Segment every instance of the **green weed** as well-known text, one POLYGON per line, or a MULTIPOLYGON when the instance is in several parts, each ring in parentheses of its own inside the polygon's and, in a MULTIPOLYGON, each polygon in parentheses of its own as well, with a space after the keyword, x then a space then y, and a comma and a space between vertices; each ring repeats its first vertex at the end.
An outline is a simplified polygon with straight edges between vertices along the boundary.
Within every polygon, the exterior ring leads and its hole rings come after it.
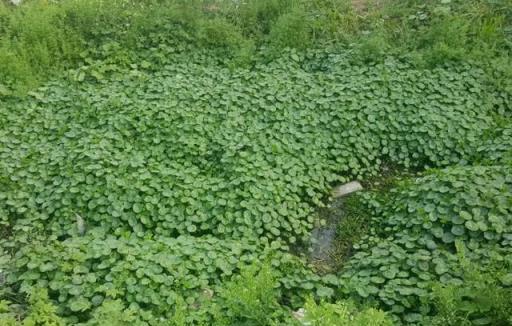
POLYGON ((255 265, 243 269, 239 277, 235 277, 231 282, 225 284, 218 295, 223 299, 223 306, 225 310, 218 316, 216 321, 218 325, 270 325, 274 323, 272 321, 281 309, 277 301, 278 295, 277 288, 277 279, 269 264, 263 264, 261 268, 255 265))
POLYGON ((431 321, 432 325, 509 325, 512 320, 512 304, 510 300, 512 293, 512 276, 509 265, 505 262, 495 263, 485 268, 486 272, 482 272, 480 268, 471 263, 465 255, 464 244, 458 243, 460 268, 463 276, 463 284, 447 284, 437 283, 433 286, 432 299, 435 309, 435 314, 431 321))
POLYGON ((278 48, 288 47, 300 49, 307 48, 313 43, 312 37, 312 33, 310 25, 310 18, 303 8, 297 7, 291 11, 280 16, 273 25, 269 33, 269 38, 272 44, 278 48))
POLYGON ((338 302, 334 304, 323 302, 321 304, 317 304, 311 297, 306 301, 305 308, 305 316, 304 321, 307 325, 318 326, 330 325, 335 326, 390 326, 394 325, 391 319, 382 311, 372 308, 358 310, 353 303, 346 301, 338 302))
POLYGON ((27 314, 24 316, 19 315, 11 302, 0 300, 0 324, 7 326, 34 326, 38 325, 49 326, 64 326, 65 324, 63 320, 57 315, 57 309, 49 299, 47 291, 43 289, 32 289, 29 296, 27 314))

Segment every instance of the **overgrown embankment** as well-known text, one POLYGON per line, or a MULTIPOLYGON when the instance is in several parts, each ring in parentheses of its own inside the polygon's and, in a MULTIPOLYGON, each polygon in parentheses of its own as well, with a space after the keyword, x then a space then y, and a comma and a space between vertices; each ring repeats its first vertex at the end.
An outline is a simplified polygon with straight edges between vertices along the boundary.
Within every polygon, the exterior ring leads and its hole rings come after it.
MULTIPOLYGON (((17 326, 17 321, 95 325, 107 320, 112 324, 169 325, 244 325, 301 324, 300 318, 313 324, 388 325, 392 323, 496 324, 509 322, 511 206, 511 99, 508 30, 511 5, 489 1, 370 2, 355 10, 350 1, 317 1, 183 2, 179 1, 113 2, 69 0, 52 3, 33 1, 16 8, 1 4, 0 15, 2 94, 0 101, 0 222, 2 226, 0 282, 0 321, 17 326), (388 167, 418 172, 417 177, 398 182, 387 195, 366 193, 352 199, 352 207, 367 225, 357 233, 338 270, 322 275, 303 259, 290 253, 291 246, 307 244, 318 210, 325 203, 334 184, 354 179, 371 180, 388 167), (305 317, 296 311, 306 306, 305 317)), ((341 223, 338 235, 346 234, 353 225, 341 223)))
MULTIPOLYGON (((485 64, 492 63, 495 69, 510 76, 510 62, 507 54, 510 50, 511 1, 474 0, 468 1, 369 0, 357 5, 347 0, 322 1, 282 0, 248 1, 156 0, 133 1, 73 0, 56 1, 28 0, 17 8, 5 0, 0 3, 0 73, 3 77, 0 86, 0 95, 23 94, 50 77, 66 75, 67 69, 90 65, 98 60, 106 60, 110 64, 99 71, 90 71, 93 78, 101 79, 103 75, 134 63, 134 53, 143 49, 171 48, 175 51, 188 50, 192 47, 206 47, 219 54, 219 59, 231 67, 248 66, 261 62, 262 46, 267 60, 285 47, 300 49, 311 48, 324 48, 327 44, 352 48, 356 53, 348 59, 356 63, 382 62, 387 55, 405 56, 419 66, 428 67, 440 66, 447 62, 463 62, 468 60, 485 64)), ((70 77, 81 79, 82 75, 70 77)))

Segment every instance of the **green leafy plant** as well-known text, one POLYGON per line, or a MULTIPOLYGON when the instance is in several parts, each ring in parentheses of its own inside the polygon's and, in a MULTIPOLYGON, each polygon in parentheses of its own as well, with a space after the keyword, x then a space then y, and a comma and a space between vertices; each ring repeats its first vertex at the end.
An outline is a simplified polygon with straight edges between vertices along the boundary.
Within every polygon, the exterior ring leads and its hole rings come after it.
POLYGON ((355 294, 361 299, 380 302, 394 312, 403 316, 407 322, 418 322, 429 312, 428 306, 418 311, 419 302, 430 296, 430 282, 439 281, 452 289, 461 287, 468 282, 473 285, 471 278, 466 280, 455 243, 460 243, 467 247, 467 261, 476 261, 484 265, 496 260, 508 261, 512 258, 509 252, 510 242, 509 235, 511 226, 508 220, 510 188, 509 167, 499 166, 456 167, 434 172, 414 182, 397 187, 394 196, 386 199, 386 203, 371 202, 379 217, 372 230, 355 248, 359 250, 348 263, 341 282, 346 285, 345 293, 355 294))
MULTIPOLYGON (((384 162, 404 168, 438 167, 482 161, 478 149, 500 156, 508 137, 495 137, 495 109, 482 94, 495 90, 481 71, 470 66, 448 66, 443 69, 421 71, 394 59, 366 69, 344 60, 352 52, 313 50, 302 53, 290 50, 271 63, 240 70, 228 70, 206 51, 177 52, 172 48, 160 48, 156 51, 149 49, 139 63, 104 71, 101 78, 85 74, 111 64, 100 60, 73 73, 84 78, 58 80, 22 99, 7 99, 0 105, 2 124, 0 166, 2 171, 0 201, 10 240, 3 242, 15 258, 9 265, 8 285, 25 290, 33 286, 50 287, 52 299, 60 299, 60 310, 73 322, 86 321, 104 298, 121 299, 127 306, 149 314, 147 320, 164 313, 163 302, 175 307, 174 297, 181 296, 200 301, 203 287, 213 288, 239 271, 237 254, 245 264, 277 253, 276 264, 284 297, 296 307, 309 290, 324 298, 335 296, 338 279, 320 277, 286 252, 293 246, 306 242, 315 223, 315 211, 327 197, 334 183, 377 176, 384 162), (162 265, 161 256, 171 246, 174 259, 162 265), (149 277, 144 270, 154 268, 158 275, 149 277), (167 63, 159 70, 152 69, 161 60, 167 63), (283 270, 294 271, 288 278, 283 270), (323 67, 321 75, 315 67, 323 67)), ((412 213, 419 222, 427 218, 432 206, 445 206, 450 214, 469 208, 443 200, 444 193, 462 197, 456 186, 470 175, 484 180, 488 172, 497 185, 505 170, 498 167, 455 170, 425 178, 423 203, 405 193, 389 208, 387 229, 402 238, 401 230, 412 213), (427 196, 438 185, 445 191, 431 198, 427 196)), ((502 222, 489 222, 488 230, 474 233, 446 224, 446 241, 460 233, 477 241, 497 234, 502 222)), ((380 241, 383 258, 396 251, 398 264, 405 264, 410 253, 398 242, 380 241)), ((393 294, 390 305, 396 313, 416 302, 415 296, 403 301, 401 294, 393 294)), ((364 297, 377 294, 382 279, 377 277, 370 287, 358 287, 364 297)), ((432 230, 417 222, 411 229, 427 237, 432 230)), ((206 320, 210 317, 191 313, 190 319, 206 320)), ((401 273, 401 267, 392 267, 389 275, 401 273)), ((105 51, 118 51, 119 45, 112 44, 105 51)), ((438 259, 452 259, 443 250, 438 259)), ((353 264, 364 260, 356 253, 353 264)), ((420 297, 427 291, 415 289, 420 297)))
POLYGON ((95 326, 103 325, 107 325, 120 326, 128 324, 126 323, 134 324, 138 323, 135 311, 130 309, 126 309, 123 304, 121 300, 105 300, 97 310, 93 313, 90 321, 86 323, 86 325, 95 326))
POLYGON ((64 322, 57 314, 57 309, 49 300, 47 291, 44 289, 31 289, 28 299, 28 310, 26 316, 21 316, 16 313, 13 307, 15 307, 8 301, 4 300, 0 301, 0 321, 2 325, 11 326, 63 326, 64 322))
MULTIPOLYGON (((508 31, 512 9, 508 1, 403 1, 377 2, 277 0, 251 1, 138 1, 68 0, 47 2, 33 0, 18 6, 0 2, 0 293, 4 323, 33 322, 79 324, 111 323, 196 325, 217 323, 274 324, 297 323, 292 314, 313 294, 320 306, 308 300, 315 323, 324 312, 333 322, 386 323, 389 318, 408 323, 428 322, 453 301, 455 319, 464 315, 459 305, 475 303, 477 298, 448 298, 446 290, 469 283, 467 293, 479 291, 463 273, 455 243, 464 243, 468 261, 481 265, 510 259, 511 144, 510 119, 512 94, 508 31), (338 275, 318 275, 297 250, 307 244, 334 185, 352 180, 368 180, 379 176, 387 166, 420 172, 433 168, 396 185, 385 196, 366 194, 348 200, 347 217, 337 228, 342 269, 338 275), (23 297, 35 288, 46 290, 48 296, 25 305, 23 297), (346 299, 384 309, 358 311, 346 299)), ((495 301, 491 308, 473 308, 472 321, 492 311, 492 319, 502 322, 508 308, 495 301)), ((508 275, 501 275, 486 285, 496 291, 485 296, 502 298, 508 275)))
POLYGON ((369 325, 374 326, 389 326, 393 325, 392 320, 382 311, 371 308, 358 310, 353 303, 347 302, 338 302, 334 304, 326 303, 317 304, 311 297, 306 301, 305 308, 305 314, 303 324, 315 326, 327 325, 340 326, 350 325, 359 326, 369 325))
POLYGON ((458 253, 464 281, 463 285, 444 284, 440 283, 434 284, 432 295, 436 313, 431 322, 434 325, 506 325, 510 323, 512 314, 512 305, 509 299, 512 292, 509 286, 512 284, 512 274, 509 273, 510 262, 500 262, 498 267, 493 266, 485 273, 481 272, 479 268, 475 267, 465 256, 466 249, 462 243, 458 243, 458 253))
POLYGON ((288 47, 301 49, 309 47, 312 42, 312 34, 310 18, 305 10, 299 7, 298 7, 287 13, 282 15, 276 22, 269 33, 269 37, 271 41, 278 48, 288 47))
POLYGON ((260 268, 254 265, 243 269, 239 277, 224 285, 219 294, 224 301, 225 312, 220 313, 224 320, 218 319, 216 323, 220 324, 231 325, 235 324, 244 325, 271 325, 273 320, 281 309, 277 301, 278 295, 276 288, 277 284, 277 278, 269 265, 264 265, 260 268))

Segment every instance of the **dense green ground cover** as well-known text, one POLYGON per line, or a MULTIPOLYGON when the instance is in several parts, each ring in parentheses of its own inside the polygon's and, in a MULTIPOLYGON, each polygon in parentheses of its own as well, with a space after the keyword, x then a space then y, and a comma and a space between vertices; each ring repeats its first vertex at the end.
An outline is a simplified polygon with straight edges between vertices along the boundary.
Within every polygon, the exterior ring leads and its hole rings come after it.
POLYGON ((28 325, 90 324, 184 324, 253 325, 299 324, 290 312, 304 306, 310 325, 385 325, 399 323, 508 325, 511 321, 512 246, 512 137, 508 23, 511 5, 489 1, 371 4, 359 8, 348 2, 296 2, 275 0, 245 4, 192 2, 118 3, 64 1, 52 4, 36 2, 14 9, 0 3, 1 66, 0 103, 0 285, 0 321, 17 326, 18 318, 28 325), (333 185, 353 179, 367 180, 379 176, 383 167, 420 172, 419 177, 399 182, 389 191, 367 192, 350 200, 369 224, 342 268, 324 276, 307 264, 296 248, 304 246, 333 185), (16 23, 31 16, 42 25, 23 29, 16 23), (43 81, 44 73, 53 77, 38 88, 30 88, 43 81))

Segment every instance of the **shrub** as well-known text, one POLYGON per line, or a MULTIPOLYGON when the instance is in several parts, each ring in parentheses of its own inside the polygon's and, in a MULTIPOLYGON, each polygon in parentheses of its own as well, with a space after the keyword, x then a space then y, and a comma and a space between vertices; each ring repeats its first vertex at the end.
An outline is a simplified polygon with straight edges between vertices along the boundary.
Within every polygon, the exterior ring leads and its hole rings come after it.
POLYGON ((32 87, 40 80, 41 76, 49 72, 61 69, 65 66, 65 62, 71 62, 77 59, 83 48, 80 37, 67 26, 60 23, 62 13, 56 6, 46 5, 42 2, 37 1, 28 6, 17 9, 7 9, 5 3, 0 3, 0 7, 3 14, 5 25, 0 35, 0 74, 6 77, 2 80, 3 87, 8 87, 15 90, 17 89, 22 91, 32 87))
POLYGON ((382 62, 387 56, 387 50, 389 49, 389 45, 382 33, 374 33, 361 38, 358 40, 359 42, 356 46, 356 55, 354 61, 360 60, 364 63, 369 63, 382 62))
POLYGON ((419 38, 418 45, 419 49, 427 49, 424 55, 425 59, 429 65, 434 66, 450 61, 461 61, 467 54, 468 48, 468 37, 470 25, 468 21, 458 17, 452 18, 448 16, 433 20, 427 31, 419 38))
POLYGON ((92 317, 86 324, 80 324, 78 325, 97 326, 106 325, 117 326, 121 326, 129 324, 132 325, 141 325, 142 323, 138 318, 134 309, 126 309, 122 301, 120 300, 115 300, 107 299, 101 303, 97 310, 96 309, 92 315, 92 317))

